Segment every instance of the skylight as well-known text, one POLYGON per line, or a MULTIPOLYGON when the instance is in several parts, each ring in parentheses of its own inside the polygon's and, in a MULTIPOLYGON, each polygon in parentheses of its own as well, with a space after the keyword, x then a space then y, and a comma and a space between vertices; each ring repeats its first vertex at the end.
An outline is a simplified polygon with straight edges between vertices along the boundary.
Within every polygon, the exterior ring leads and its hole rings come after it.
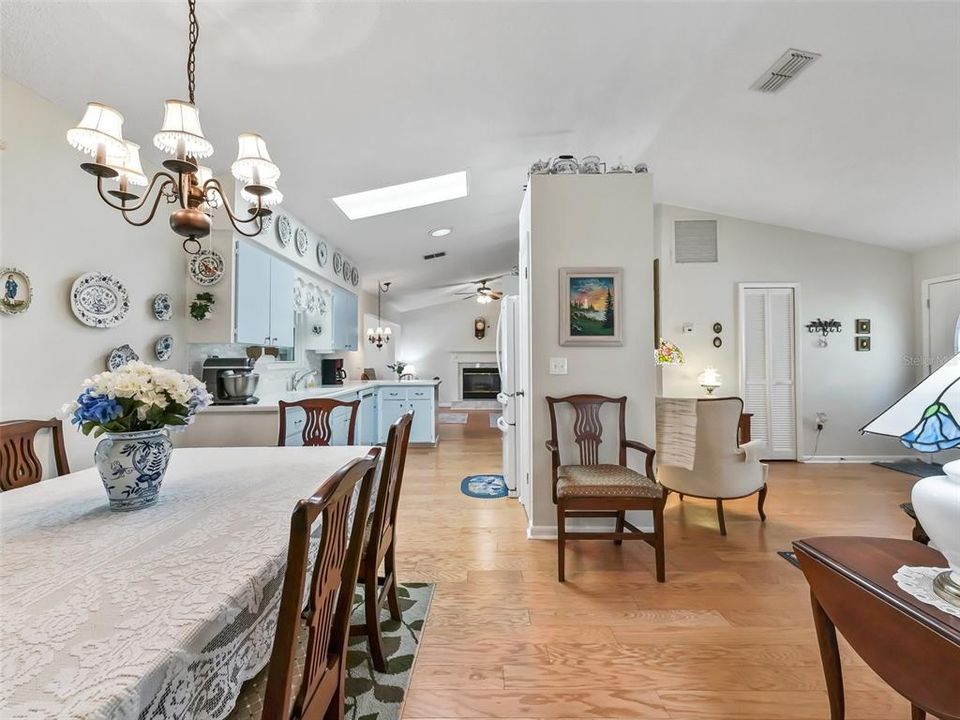
POLYGON ((333 198, 333 201, 349 219, 355 220, 437 203, 468 196, 467 171, 448 174, 333 198))

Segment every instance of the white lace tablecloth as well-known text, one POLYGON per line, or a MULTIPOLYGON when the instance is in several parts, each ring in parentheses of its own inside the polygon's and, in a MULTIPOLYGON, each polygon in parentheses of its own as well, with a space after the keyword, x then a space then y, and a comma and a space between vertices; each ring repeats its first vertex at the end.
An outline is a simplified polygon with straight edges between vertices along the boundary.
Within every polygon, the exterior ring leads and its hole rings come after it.
POLYGON ((97 470, 92 468, 0 495, 0 718, 65 718, 141 720, 155 719, 219 720, 230 711, 242 683, 269 661, 288 540, 290 515, 297 500, 311 494, 341 465, 368 452, 367 446, 318 448, 204 448, 175 450, 156 507, 128 513, 111 513, 97 470))

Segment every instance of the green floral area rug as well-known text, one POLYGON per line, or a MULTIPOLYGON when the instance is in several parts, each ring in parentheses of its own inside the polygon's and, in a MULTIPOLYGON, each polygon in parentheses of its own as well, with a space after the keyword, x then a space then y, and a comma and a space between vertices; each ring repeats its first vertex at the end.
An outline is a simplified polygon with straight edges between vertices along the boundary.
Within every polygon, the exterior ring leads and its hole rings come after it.
MULTIPOLYGON (((402 621, 391 620, 387 606, 381 612, 381 624, 385 654, 388 660, 386 673, 379 673, 374 669, 366 636, 350 637, 347 658, 347 677, 345 685, 345 720, 399 720, 420 640, 433 595, 434 585, 424 583, 406 583, 397 587, 402 616, 402 621)), ((364 620, 362 587, 357 590, 351 624, 362 624, 364 620)))

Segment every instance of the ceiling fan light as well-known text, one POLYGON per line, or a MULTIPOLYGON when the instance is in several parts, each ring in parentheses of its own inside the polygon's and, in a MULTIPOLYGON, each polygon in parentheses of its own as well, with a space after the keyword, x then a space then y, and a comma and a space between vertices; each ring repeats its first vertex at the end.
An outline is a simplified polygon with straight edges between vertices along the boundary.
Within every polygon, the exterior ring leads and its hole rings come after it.
POLYGON ((243 133, 238 136, 238 153, 236 161, 231 165, 231 172, 237 180, 248 183, 265 185, 276 181, 280 174, 279 168, 272 160, 267 149, 266 142, 260 135, 253 133, 243 133))
POLYGON ((179 100, 166 100, 163 125, 160 130, 154 137, 154 144, 158 149, 179 158, 190 156, 197 158, 208 157, 213 154, 213 146, 204 136, 200 123, 198 109, 194 104, 179 100))
POLYGON ((97 102, 89 102, 79 125, 67 131, 66 137, 71 146, 80 151, 95 157, 101 148, 105 151, 105 155, 112 155, 121 156, 127 152, 122 135, 123 116, 113 108, 97 102))
POLYGON ((140 148, 138 144, 128 141, 124 141, 125 148, 123 153, 108 155, 106 165, 118 172, 118 179, 125 178, 129 184, 140 186, 146 186, 149 182, 143 171, 139 153, 140 148))

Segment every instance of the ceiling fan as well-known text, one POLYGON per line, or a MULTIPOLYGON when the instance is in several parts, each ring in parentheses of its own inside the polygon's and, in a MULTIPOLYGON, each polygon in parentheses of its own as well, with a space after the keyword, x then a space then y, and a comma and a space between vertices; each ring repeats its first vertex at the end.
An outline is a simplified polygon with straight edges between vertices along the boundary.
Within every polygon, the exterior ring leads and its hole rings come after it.
POLYGON ((500 300, 503 296, 503 292, 487 287, 487 283, 515 273, 503 273, 495 276, 479 279, 466 284, 476 284, 476 288, 455 293, 457 295, 463 296, 464 300, 474 299, 481 304, 485 304, 496 300, 500 300))

